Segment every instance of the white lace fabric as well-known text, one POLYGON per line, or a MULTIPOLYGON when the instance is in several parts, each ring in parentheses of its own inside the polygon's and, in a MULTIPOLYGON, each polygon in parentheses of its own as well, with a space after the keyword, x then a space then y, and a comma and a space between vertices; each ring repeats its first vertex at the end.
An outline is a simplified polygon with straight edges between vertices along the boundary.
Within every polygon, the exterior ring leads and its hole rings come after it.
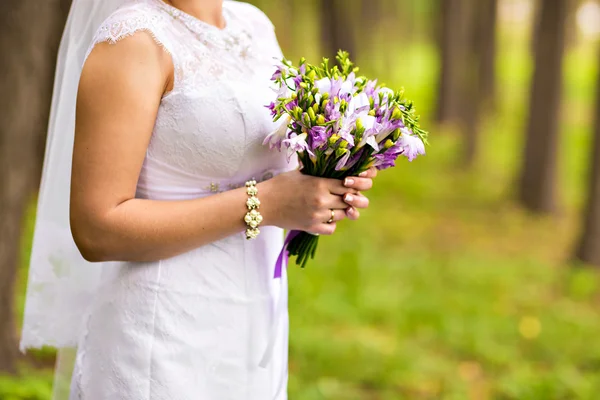
MULTIPOLYGON (((183 399, 284 400, 287 375, 287 313, 279 324, 273 359, 267 368, 259 368, 258 363, 267 344, 277 301, 287 301, 287 283, 273 281, 273 268, 283 241, 281 229, 266 226, 256 241, 247 242, 242 233, 166 260, 150 263, 106 263, 91 265, 81 258, 65 226, 40 222, 35 229, 45 230, 62 244, 37 243, 39 250, 32 257, 32 262, 40 265, 30 277, 22 348, 49 345, 60 347, 79 346, 71 399, 172 400, 183 399)), ((138 183, 136 197, 163 200, 198 198, 239 186, 252 177, 261 181, 290 168, 283 154, 271 151, 261 143, 275 127, 265 106, 275 98, 269 79, 281 54, 271 22, 260 10, 244 2, 224 1, 225 28, 221 29, 205 23, 159 0, 132 0, 126 2, 100 26, 87 53, 99 42, 116 43, 140 32, 147 32, 171 55, 175 73, 173 89, 162 98, 138 183)))

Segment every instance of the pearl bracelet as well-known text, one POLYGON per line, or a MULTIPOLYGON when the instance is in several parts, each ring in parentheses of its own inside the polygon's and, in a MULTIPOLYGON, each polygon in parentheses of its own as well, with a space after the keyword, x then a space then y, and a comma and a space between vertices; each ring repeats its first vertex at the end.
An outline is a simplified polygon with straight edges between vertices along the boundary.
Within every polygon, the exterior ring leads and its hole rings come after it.
POLYGON ((248 211, 245 216, 244 220, 248 227, 245 232, 247 240, 255 239, 259 235, 260 231, 258 227, 263 220, 263 218, 258 210, 260 206, 260 202, 257 196, 258 194, 258 189, 255 184, 257 184, 255 180, 251 180, 246 182, 246 192, 249 196, 246 202, 246 204, 248 211))

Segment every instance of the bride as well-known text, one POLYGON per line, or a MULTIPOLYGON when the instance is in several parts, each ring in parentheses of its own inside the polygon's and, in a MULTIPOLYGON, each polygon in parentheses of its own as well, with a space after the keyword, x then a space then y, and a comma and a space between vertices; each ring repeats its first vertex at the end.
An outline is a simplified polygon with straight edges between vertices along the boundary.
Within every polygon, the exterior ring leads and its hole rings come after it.
POLYGON ((356 219, 369 202, 359 191, 370 189, 375 171, 341 181, 305 176, 282 154, 262 145, 264 138, 276 128, 265 105, 275 98, 269 81, 277 59, 283 58, 270 21, 261 11, 245 2, 214 0, 74 0, 61 46, 34 240, 22 348, 50 345, 58 347, 78 346, 69 399, 176 400, 280 400, 286 398, 288 329, 286 276, 273 280, 274 265, 283 244, 283 228, 330 235, 342 218, 356 219), (249 198, 259 198, 262 222, 257 229, 243 220, 253 206, 249 198))

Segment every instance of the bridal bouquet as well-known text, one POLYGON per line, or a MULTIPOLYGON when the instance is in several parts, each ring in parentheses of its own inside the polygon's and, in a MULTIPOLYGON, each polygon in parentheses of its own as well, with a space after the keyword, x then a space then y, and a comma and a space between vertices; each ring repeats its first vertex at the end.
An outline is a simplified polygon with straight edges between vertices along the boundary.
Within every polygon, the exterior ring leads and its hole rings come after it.
MULTIPOLYGON (((384 169, 395 166, 395 160, 402 155, 410 161, 425 152, 427 133, 419 127, 419 120, 412 102, 403 96, 403 90, 397 92, 357 74, 358 70, 349 59, 348 53, 340 51, 336 57, 339 65, 330 67, 328 58, 317 66, 309 64, 303 58, 297 67, 285 58, 272 77, 278 89, 277 100, 268 106, 275 121, 286 118, 280 129, 266 137, 264 144, 281 151, 282 147, 287 150, 288 160, 296 152, 303 167, 301 172, 313 176, 342 179, 348 176, 355 176, 371 167, 384 169)), ((306 232, 291 231, 286 238, 286 246, 289 256, 296 256, 296 263, 304 267, 309 259, 314 257, 319 237, 306 232)), ((276 276, 280 274, 284 246, 276 270, 276 276)))

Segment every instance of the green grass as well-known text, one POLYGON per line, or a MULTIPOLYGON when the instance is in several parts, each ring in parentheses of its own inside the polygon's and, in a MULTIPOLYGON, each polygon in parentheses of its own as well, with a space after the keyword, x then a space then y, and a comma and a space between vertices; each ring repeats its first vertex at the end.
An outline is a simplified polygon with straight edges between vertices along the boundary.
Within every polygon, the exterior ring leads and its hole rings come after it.
MULTIPOLYGON (((531 216, 513 204, 513 183, 519 168, 531 68, 525 44, 504 38, 498 63, 500 103, 498 116, 483 122, 481 154, 474 171, 461 171, 457 162, 461 143, 460 136, 431 127, 431 147, 426 157, 381 174, 371 195, 371 207, 358 222, 340 224, 336 235, 322 238, 317 257, 305 270, 290 267, 290 311, 291 317, 289 394, 291 400, 506 399, 595 399, 600 391, 600 273, 590 269, 576 268, 568 262, 578 231, 587 164, 596 69, 594 48, 588 44, 571 50, 565 59, 565 84, 560 159, 562 212, 555 218, 531 216)), ((437 64, 434 47, 420 43, 406 50, 389 71, 384 64, 367 64, 365 72, 382 77, 390 84, 403 84, 425 118, 433 113, 437 64)), ((15 387, 44 387, 25 395, 9 397, 0 390, 1 399, 47 399, 50 382, 48 371, 25 370, 21 381, 10 380, 15 387)), ((26 239, 24 254, 27 260, 28 246, 26 239)), ((31 233, 31 218, 26 232, 31 233)), ((0 386, 8 385, 5 377, 0 386)))

